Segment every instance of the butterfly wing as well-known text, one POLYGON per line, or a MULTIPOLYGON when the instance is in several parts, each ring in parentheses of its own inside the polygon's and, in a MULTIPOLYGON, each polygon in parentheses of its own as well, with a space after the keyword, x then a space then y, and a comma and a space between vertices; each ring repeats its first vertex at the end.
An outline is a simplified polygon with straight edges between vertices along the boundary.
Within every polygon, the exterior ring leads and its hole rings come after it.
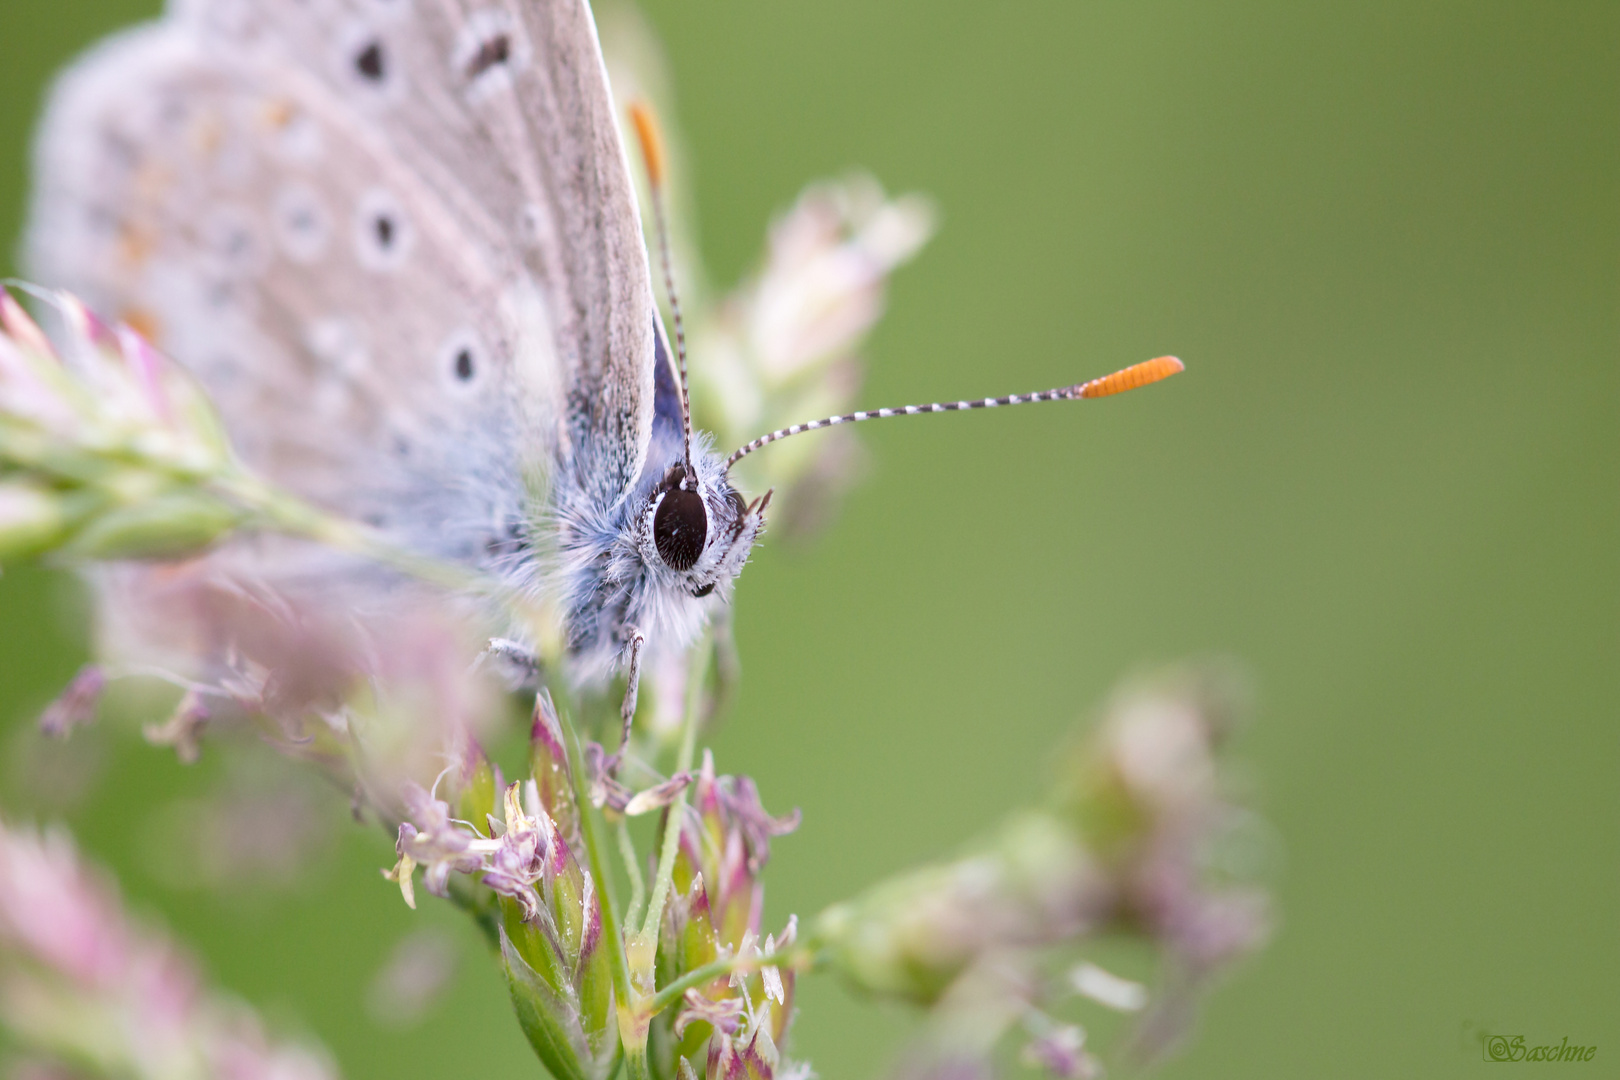
POLYGON ((532 517, 537 479, 560 467, 603 504, 619 498, 640 470, 653 414, 653 297, 636 207, 588 5, 578 0, 493 4, 474 12, 453 0, 353 0, 291 5, 208 1, 174 6, 163 20, 105 44, 61 79, 38 140, 36 198, 28 244, 34 274, 143 329, 201 377, 217 400, 245 457, 277 481, 338 511, 367 519, 426 552, 476 561, 500 554, 532 517))

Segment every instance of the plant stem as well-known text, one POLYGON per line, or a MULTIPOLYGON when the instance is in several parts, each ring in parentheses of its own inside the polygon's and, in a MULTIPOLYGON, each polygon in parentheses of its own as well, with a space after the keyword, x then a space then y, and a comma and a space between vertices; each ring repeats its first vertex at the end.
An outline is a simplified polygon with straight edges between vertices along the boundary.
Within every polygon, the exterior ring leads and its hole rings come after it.
POLYGON ((449 901, 471 917, 496 956, 500 956, 499 917, 495 906, 480 904, 474 894, 471 879, 456 875, 451 878, 449 884, 449 901))
MULTIPOLYGON (((272 489, 265 489, 255 505, 274 528, 311 539, 338 550, 361 556, 427 583, 448 589, 482 594, 491 591, 494 582, 484 576, 454 564, 423 556, 392 544, 370 530, 349 521, 332 516, 272 489)), ((245 494, 240 486, 232 493, 245 494)))
MULTIPOLYGON (((671 884, 688 790, 683 789, 668 809, 657 873, 653 883, 652 894, 640 936, 652 952, 656 951, 663 910, 671 884)), ((694 755, 704 679, 712 646, 706 634, 694 647, 694 658, 689 671, 681 741, 674 772, 690 772, 694 755)))
POLYGON ((648 1056, 646 1040, 643 1038, 641 1042, 635 1046, 625 1045, 625 1060, 629 1077, 633 1080, 652 1080, 652 1076, 648 1056))
MULTIPOLYGON (((645 1008, 645 1003, 654 997, 657 948, 663 910, 670 889, 687 793, 684 788, 668 808, 659 862, 641 932, 629 934, 625 945, 632 991, 636 996, 630 1000, 627 1012, 621 1012, 621 1040, 624 1046, 629 1074, 632 1080, 651 1080, 647 1041, 652 1013, 645 1008)), ((694 655, 689 671, 681 740, 674 772, 690 771, 695 748, 703 686, 711 643, 706 635, 694 645, 694 655)))
POLYGON ((640 917, 642 906, 646 898, 645 884, 639 863, 639 859, 629 832, 628 821, 621 819, 616 830, 619 850, 625 866, 630 885, 630 897, 626 907, 624 921, 626 926, 633 926, 640 917))
POLYGON ((716 979, 744 969, 751 971, 772 966, 794 968, 808 967, 813 960, 813 953, 800 947, 744 959, 735 956, 717 960, 689 972, 668 984, 651 997, 644 1000, 642 1007, 649 1016, 655 1015, 676 1002, 689 989, 702 986, 716 979))
POLYGON ((259 517, 261 525, 280 532, 309 539, 338 550, 366 558, 424 582, 455 591, 466 591, 482 595, 495 593, 499 584, 486 576, 456 564, 424 556, 392 544, 370 529, 329 513, 269 485, 250 474, 240 473, 214 479, 213 487, 259 517))

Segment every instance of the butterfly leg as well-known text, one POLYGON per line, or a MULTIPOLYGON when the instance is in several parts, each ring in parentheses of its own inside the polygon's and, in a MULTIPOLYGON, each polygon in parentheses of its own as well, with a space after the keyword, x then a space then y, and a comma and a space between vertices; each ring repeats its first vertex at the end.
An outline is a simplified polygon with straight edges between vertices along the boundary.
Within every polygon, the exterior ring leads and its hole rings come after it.
POLYGON ((637 705, 642 649, 645 639, 643 634, 634 627, 626 624, 622 632, 626 639, 629 656, 627 664, 627 687, 621 707, 621 740, 618 749, 608 763, 609 775, 616 773, 618 766, 627 750, 633 721, 637 705))
POLYGON ((505 638, 490 638, 484 651, 475 662, 475 667, 480 667, 493 660, 499 663, 506 678, 513 690, 538 689, 542 682, 542 666, 538 654, 523 643, 505 638))

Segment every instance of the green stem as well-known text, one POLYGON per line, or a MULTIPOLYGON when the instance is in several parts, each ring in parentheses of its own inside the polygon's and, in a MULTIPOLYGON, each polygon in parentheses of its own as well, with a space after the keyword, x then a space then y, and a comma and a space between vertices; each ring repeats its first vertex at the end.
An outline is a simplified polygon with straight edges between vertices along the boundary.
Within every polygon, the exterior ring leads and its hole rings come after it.
POLYGON ((420 555, 392 544, 370 530, 324 511, 272 487, 248 473, 218 478, 213 486, 260 518, 263 525, 278 531, 316 541, 334 549, 361 556, 425 582, 451 590, 490 594, 497 585, 485 576, 456 565, 420 555))
MULTIPOLYGON (((631 984, 637 996, 630 1004, 628 1015, 621 1015, 621 1029, 629 1074, 632 1080, 652 1080, 646 1042, 652 1014, 645 1010, 644 1002, 654 997, 657 948, 663 910, 670 890, 687 792, 683 789, 668 809, 658 867, 642 930, 630 936, 626 944, 629 960, 631 984)), ((702 690, 710 644, 706 636, 696 643, 693 662, 689 670, 681 740, 675 771, 690 771, 695 749, 702 690)))
POLYGON ((617 841, 630 883, 630 896, 625 912, 625 924, 632 927, 640 917, 640 912, 646 897, 645 885, 638 858, 629 830, 627 820, 621 819, 617 827, 617 841))
POLYGON ((475 891, 471 879, 455 874, 449 882, 449 901, 472 918, 488 944, 498 958, 500 954, 499 927, 499 913, 493 905, 484 903, 475 891))
POLYGON ((663 987, 652 997, 645 999, 641 1007, 648 1016, 656 1015, 680 999, 687 990, 705 985, 711 981, 739 970, 753 971, 765 967, 776 966, 800 970, 808 968, 814 962, 814 954, 805 948, 792 948, 787 950, 753 957, 745 960, 738 957, 723 958, 694 969, 663 987))
MULTIPOLYGON (((668 809, 657 873, 653 883, 652 895, 640 935, 651 952, 655 953, 665 905, 672 882, 674 866, 687 796, 687 789, 683 789, 668 809)), ((692 767, 703 687, 711 646, 710 639, 706 635, 694 645, 694 658, 689 670, 682 736, 674 772, 689 772, 692 767)))
POLYGON ((282 497, 277 497, 265 509, 272 523, 336 549, 361 556, 425 582, 453 590, 488 593, 494 584, 483 576, 459 566, 422 556, 389 543, 369 530, 282 497))
POLYGON ((625 1060, 629 1077, 633 1080, 653 1080, 650 1065, 646 1042, 644 1038, 638 1045, 626 1047, 625 1060))

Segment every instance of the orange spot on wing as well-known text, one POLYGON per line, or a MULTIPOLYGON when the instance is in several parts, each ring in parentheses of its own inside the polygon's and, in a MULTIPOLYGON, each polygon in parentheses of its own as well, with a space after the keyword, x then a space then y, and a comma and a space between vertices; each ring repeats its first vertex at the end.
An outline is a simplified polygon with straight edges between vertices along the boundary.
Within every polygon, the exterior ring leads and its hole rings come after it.
POLYGON ((133 187, 136 201, 145 204, 155 203, 166 193, 173 180, 173 172, 159 161, 148 158, 141 162, 135 172, 133 187))
POLYGON ((120 257, 126 264, 137 268, 144 264, 157 247, 157 240, 151 230, 135 223, 125 222, 120 225, 117 235, 117 250, 120 257))
POLYGON ((150 343, 156 344, 161 332, 161 324, 155 315, 145 309, 137 308, 124 309, 121 315, 121 321, 150 343))
POLYGON ((212 158, 223 144, 225 133, 224 123, 216 111, 211 109, 195 119, 188 129, 188 136, 192 150, 201 157, 212 158))
POLYGON ((1160 381, 1184 370, 1185 365, 1174 356, 1165 356, 1133 365, 1111 374, 1088 382, 1082 385, 1079 396, 1083 398, 1097 398, 1120 393, 1160 381))
POLYGON ((292 121, 296 113, 295 107, 290 102, 283 100, 270 100, 263 105, 262 114, 263 118, 269 127, 276 130, 284 130, 292 121))
POLYGON ((655 187, 661 187, 664 181, 666 161, 662 134, 655 115, 645 102, 638 100, 629 105, 630 117, 640 144, 650 183, 655 187))

